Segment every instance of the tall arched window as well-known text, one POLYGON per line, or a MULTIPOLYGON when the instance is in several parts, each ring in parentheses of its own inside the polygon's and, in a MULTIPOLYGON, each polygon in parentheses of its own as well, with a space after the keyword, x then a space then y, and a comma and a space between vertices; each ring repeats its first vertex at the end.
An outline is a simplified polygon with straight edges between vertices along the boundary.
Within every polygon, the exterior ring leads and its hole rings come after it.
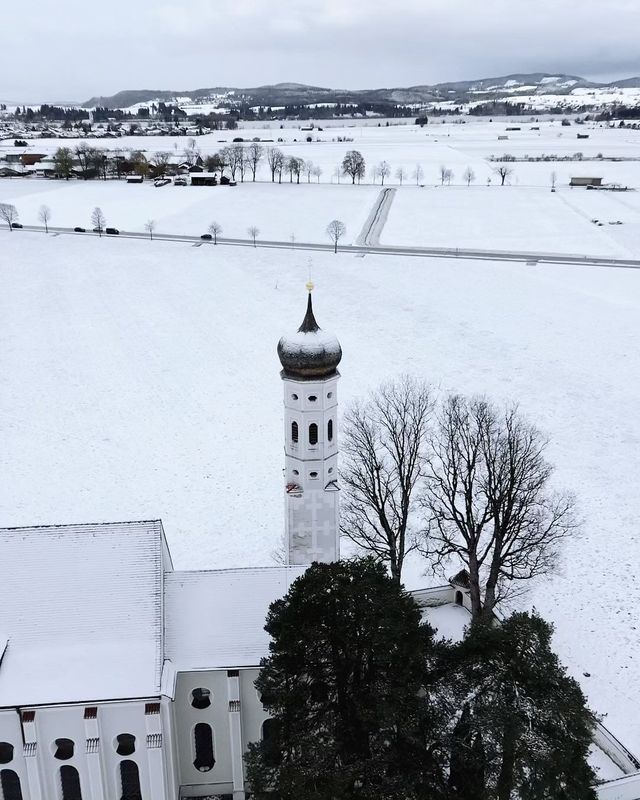
POLYGON ((333 421, 331 418, 328 422, 327 427, 327 438, 330 443, 333 439, 333 421))
POLYGON ((4 800, 23 800, 23 798, 19 776, 13 770, 5 769, 0 772, 0 789, 3 799, 4 800))
POLYGON ((461 591, 456 591, 455 596, 455 600, 456 604, 462 606, 463 604, 463 595, 461 591))
POLYGON ((202 772, 210 771, 214 767, 215 761, 213 743, 213 734, 211 726, 205 723, 199 723, 195 726, 194 733, 195 758, 193 763, 196 769, 202 772))
POLYGON ((142 800, 140 784, 139 772, 137 764, 131 760, 123 760, 120 764, 120 776, 122 793, 121 800, 142 800))
POLYGON ((60 776, 62 791, 62 800, 82 800, 80 780, 79 774, 76 768, 69 765, 65 765, 60 768, 60 776))
POLYGON ((132 755, 135 751, 135 736, 131 734, 126 733, 120 734, 116 737, 117 741, 117 746, 116 751, 118 755, 125 756, 132 755))
POLYGON ((309 426, 309 445, 316 445, 318 442, 318 427, 316 423, 311 423, 309 426))
POLYGON ((299 436, 298 429, 298 423, 294 421, 293 421, 291 425, 291 437, 293 442, 297 444, 299 436))

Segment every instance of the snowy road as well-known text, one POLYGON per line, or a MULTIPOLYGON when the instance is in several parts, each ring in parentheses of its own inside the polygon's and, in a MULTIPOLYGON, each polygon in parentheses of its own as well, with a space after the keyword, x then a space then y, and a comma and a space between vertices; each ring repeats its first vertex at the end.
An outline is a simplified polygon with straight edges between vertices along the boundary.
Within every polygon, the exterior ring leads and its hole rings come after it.
MULTIPOLYGON (((545 252, 473 249, 442 247, 419 247, 384 245, 354 244, 337 247, 340 252, 361 255, 369 254, 434 258, 447 258, 489 261, 524 262, 532 266, 541 263, 569 265, 601 266, 619 268, 640 269, 640 259, 626 259, 584 254, 565 254, 545 252)), ((239 238, 218 238, 218 245, 333 252, 333 245, 315 242, 295 242, 279 240, 258 240, 254 243, 251 239, 239 238)), ((198 236, 158 233, 153 236, 153 241, 173 241, 190 243, 200 245, 215 246, 212 241, 203 240, 198 236)), ((49 226, 49 235, 70 235, 78 237, 100 236, 94 232, 76 233, 70 228, 55 227, 49 226)), ((149 239, 148 233, 120 231, 119 238, 149 239)), ((44 232, 44 226, 25 226, 21 229, 17 229, 10 233, 35 232, 44 232)), ((10 232, 4 227, 1 231, 7 236, 10 232)), ((104 238, 116 238, 111 235, 104 234, 104 238)))

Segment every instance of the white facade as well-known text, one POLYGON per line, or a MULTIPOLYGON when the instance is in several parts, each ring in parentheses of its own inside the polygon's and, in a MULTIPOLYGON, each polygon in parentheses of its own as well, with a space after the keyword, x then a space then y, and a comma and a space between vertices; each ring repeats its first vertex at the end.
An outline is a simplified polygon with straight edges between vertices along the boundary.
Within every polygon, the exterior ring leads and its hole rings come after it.
POLYGON ((297 380, 283 375, 284 400, 285 474, 285 537, 287 545, 287 563, 295 565, 308 565, 314 561, 329 562, 339 560, 339 518, 337 400, 337 387, 339 376, 337 371, 332 377, 315 381, 297 380))

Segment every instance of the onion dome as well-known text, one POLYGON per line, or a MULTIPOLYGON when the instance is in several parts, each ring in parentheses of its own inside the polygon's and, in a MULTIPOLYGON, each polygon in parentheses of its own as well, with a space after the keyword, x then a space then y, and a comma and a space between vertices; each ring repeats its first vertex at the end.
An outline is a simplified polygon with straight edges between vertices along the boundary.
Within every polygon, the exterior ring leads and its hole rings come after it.
POLYGON ((279 358, 283 368, 282 376, 299 380, 312 380, 328 378, 336 374, 338 365, 342 357, 342 351, 338 339, 332 334, 325 332, 318 326, 313 313, 311 291, 308 298, 307 310, 303 322, 295 334, 283 336, 279 341, 277 349, 279 358))

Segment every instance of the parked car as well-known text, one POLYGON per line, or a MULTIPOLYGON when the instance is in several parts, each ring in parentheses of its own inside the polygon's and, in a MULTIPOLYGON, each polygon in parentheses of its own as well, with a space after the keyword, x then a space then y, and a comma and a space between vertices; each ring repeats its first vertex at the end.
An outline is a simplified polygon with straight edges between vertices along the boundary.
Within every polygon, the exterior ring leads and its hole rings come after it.
POLYGON ((171 180, 168 178, 159 178, 154 181, 154 186, 157 187, 161 187, 167 185, 171 183, 171 180))
POLYGON ((86 232, 86 229, 82 227, 77 226, 73 228, 74 232, 78 232, 78 233, 82 232, 82 233, 86 232))
POLYGON ((120 231, 117 229, 113 227, 108 227, 105 229, 105 233, 109 235, 119 235, 120 231))
POLYGON ((103 231, 103 229, 96 227, 95 227, 92 229, 94 233, 102 233, 103 231))
POLYGON ((200 236, 200 238, 203 240, 212 240, 212 235, 208 233, 206 233, 200 236))
POLYGON ((187 182, 186 178, 180 177, 178 177, 174 179, 174 185, 177 186, 187 186, 187 182))
POLYGON ((22 229, 23 227, 23 225, 21 223, 17 222, 13 222, 12 224, 11 222, 11 227, 15 229, 22 229))

